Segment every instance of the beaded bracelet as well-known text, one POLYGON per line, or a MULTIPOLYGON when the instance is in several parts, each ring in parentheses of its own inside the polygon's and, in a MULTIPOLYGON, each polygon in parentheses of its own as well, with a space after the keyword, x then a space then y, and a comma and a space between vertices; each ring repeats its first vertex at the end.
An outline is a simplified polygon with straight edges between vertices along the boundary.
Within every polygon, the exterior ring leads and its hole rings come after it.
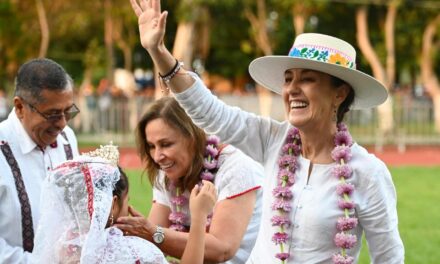
POLYGON ((176 75, 183 65, 183 63, 178 61, 176 58, 176 63, 172 69, 171 71, 164 75, 161 75, 159 72, 159 76, 163 82, 164 81, 165 83, 169 83, 172 78, 176 75))

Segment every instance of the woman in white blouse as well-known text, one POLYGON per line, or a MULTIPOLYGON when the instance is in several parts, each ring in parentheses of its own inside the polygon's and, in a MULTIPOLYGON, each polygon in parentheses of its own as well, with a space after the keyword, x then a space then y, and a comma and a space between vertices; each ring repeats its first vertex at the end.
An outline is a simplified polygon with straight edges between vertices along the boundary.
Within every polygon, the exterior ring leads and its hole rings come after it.
POLYGON ((148 219, 131 209, 131 217, 122 217, 117 220, 117 226, 130 235, 138 236, 153 242, 166 254, 178 258, 182 256, 186 244, 190 236, 186 233, 192 226, 193 215, 189 208, 189 198, 191 190, 203 180, 212 182, 218 191, 218 198, 213 213, 209 216, 206 226, 205 249, 204 258, 205 262, 222 263, 245 263, 249 256, 256 240, 261 216, 261 207, 262 193, 260 189, 263 176, 263 170, 262 166, 232 146, 220 143, 216 137, 207 137, 204 131, 195 125, 173 97, 164 97, 151 103, 139 122, 136 132, 136 139, 140 155, 146 166, 146 171, 153 188, 153 202, 148 219))
POLYGON ((141 42, 153 60, 165 85, 173 91, 177 100, 196 124, 210 133, 216 134, 264 165, 266 178, 264 188, 262 222, 256 244, 247 263, 354 263, 358 261, 363 231, 367 240, 372 263, 404 263, 404 249, 399 233, 396 206, 396 195, 391 176, 384 163, 352 140, 347 128, 342 122, 345 113, 351 109, 372 108, 387 100, 387 92, 383 85, 370 76, 355 69, 356 54, 354 48, 345 41, 326 35, 309 33, 298 36, 288 56, 267 56, 254 60, 249 67, 250 74, 258 83, 282 95, 287 118, 284 122, 263 118, 226 105, 211 94, 198 77, 193 73, 185 71, 165 47, 163 42, 167 12, 161 12, 159 0, 141 1, 139 5, 135 0, 130 0, 138 18, 141 42))

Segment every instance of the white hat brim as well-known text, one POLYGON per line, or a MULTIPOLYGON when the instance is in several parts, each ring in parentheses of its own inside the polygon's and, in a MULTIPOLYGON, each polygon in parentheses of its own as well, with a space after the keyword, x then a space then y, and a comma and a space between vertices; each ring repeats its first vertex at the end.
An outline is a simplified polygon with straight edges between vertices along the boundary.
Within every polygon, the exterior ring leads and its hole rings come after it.
POLYGON ((360 71, 333 64, 307 59, 288 56, 267 56, 254 59, 249 66, 249 73, 254 80, 261 85, 281 95, 284 79, 284 74, 286 70, 294 68, 309 69, 326 73, 339 78, 347 82, 355 90, 355 99, 350 109, 361 109, 370 108, 382 104, 388 98, 388 93, 384 85, 374 78, 360 71))

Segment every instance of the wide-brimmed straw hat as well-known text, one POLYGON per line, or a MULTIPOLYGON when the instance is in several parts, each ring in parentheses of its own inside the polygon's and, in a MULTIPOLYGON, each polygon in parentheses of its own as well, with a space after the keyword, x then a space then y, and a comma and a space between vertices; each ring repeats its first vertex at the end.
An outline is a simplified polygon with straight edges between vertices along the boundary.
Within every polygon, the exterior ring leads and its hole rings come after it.
POLYGON ((292 68, 309 69, 326 73, 339 78, 351 85, 355 92, 355 99, 350 109, 359 109, 370 108, 382 104, 387 98, 388 94, 384 85, 374 78, 360 71, 356 70, 356 51, 350 44, 340 39, 326 35, 314 33, 305 33, 297 36, 291 49, 287 56, 266 56, 255 59, 249 66, 249 71, 251 76, 256 82, 280 95, 283 86, 285 71, 292 68))

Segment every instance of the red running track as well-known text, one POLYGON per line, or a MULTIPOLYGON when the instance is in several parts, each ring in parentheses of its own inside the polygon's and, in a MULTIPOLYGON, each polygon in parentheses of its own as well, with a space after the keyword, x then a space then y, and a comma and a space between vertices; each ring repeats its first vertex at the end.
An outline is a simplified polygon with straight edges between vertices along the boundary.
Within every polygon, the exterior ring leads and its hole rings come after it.
MULTIPOLYGON (((385 148, 383 152, 375 153, 374 148, 369 148, 369 151, 377 156, 389 166, 403 166, 408 165, 431 166, 440 166, 440 146, 416 146, 412 147, 408 147, 404 153, 399 153, 396 148, 385 148)), ((124 168, 142 168, 140 159, 137 154, 136 149, 132 148, 120 148, 121 157, 120 158, 120 165, 124 168)), ((81 150, 82 152, 87 150, 81 150)))

